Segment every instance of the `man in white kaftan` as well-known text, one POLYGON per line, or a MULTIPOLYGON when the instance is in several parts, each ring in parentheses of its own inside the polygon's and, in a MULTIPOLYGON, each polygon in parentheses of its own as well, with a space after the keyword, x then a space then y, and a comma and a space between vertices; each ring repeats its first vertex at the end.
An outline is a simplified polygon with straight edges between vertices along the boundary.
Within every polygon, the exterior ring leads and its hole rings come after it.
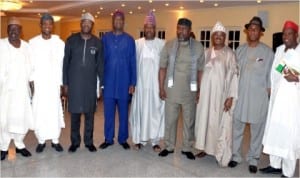
POLYGON ((133 96, 132 100, 130 116, 130 120, 132 135, 132 140, 138 150, 142 146, 146 145, 147 141, 151 140, 154 151, 160 151, 159 141, 164 135, 164 101, 160 99, 159 94, 159 86, 158 75, 159 67, 160 53, 165 44, 164 40, 155 37, 155 30, 156 24, 155 17, 151 11, 145 18, 144 29, 145 37, 136 40, 137 71, 137 81, 136 90, 133 96))
POLYGON ((263 141, 263 145, 264 147, 263 152, 270 155, 270 166, 259 170, 265 173, 281 173, 282 170, 282 176, 293 177, 297 161, 300 157, 300 85, 299 81, 300 55, 300 46, 297 42, 299 26, 291 21, 286 21, 283 28, 283 40, 284 44, 278 47, 276 51, 275 57, 271 71, 271 95, 268 116, 263 141), (292 66, 287 65, 287 66, 282 73, 280 64, 283 59, 293 60, 293 67, 298 68, 298 74, 294 74, 288 69, 292 66))
POLYGON ((200 152, 197 156, 201 158, 207 154, 215 156, 218 162, 222 166, 226 166, 230 160, 232 155, 232 120, 233 102, 237 99, 238 75, 238 69, 235 55, 229 47, 225 46, 226 32, 225 27, 218 21, 212 30, 212 38, 213 46, 205 51, 205 65, 201 82, 199 101, 197 105, 195 131, 195 148, 196 148, 204 152, 200 152))
POLYGON ((0 39, 0 138, 1 160, 4 160, 8 154, 8 150, 10 142, 13 138, 16 149, 16 153, 21 153, 22 156, 27 157, 31 156, 31 154, 25 147, 23 140, 29 129, 32 129, 33 124, 32 115, 32 111, 30 101, 30 92, 29 81, 32 67, 30 62, 28 44, 24 41, 20 39, 21 29, 20 21, 17 18, 13 17, 9 19, 7 31, 8 33, 8 38, 0 39))
POLYGON ((65 126, 61 101, 60 96, 60 87, 62 84, 62 68, 64 53, 64 42, 56 35, 51 34, 53 29, 54 22, 53 17, 49 14, 43 14, 40 21, 41 30, 41 34, 29 40, 30 50, 30 54, 34 69, 34 72, 32 76, 32 80, 34 83, 35 92, 33 98, 33 108, 34 126, 35 134, 38 140, 38 145, 35 152, 39 153, 43 151, 46 145, 45 141, 51 139, 52 141, 52 147, 59 152, 63 151, 63 149, 59 143, 59 138, 61 131, 65 126))

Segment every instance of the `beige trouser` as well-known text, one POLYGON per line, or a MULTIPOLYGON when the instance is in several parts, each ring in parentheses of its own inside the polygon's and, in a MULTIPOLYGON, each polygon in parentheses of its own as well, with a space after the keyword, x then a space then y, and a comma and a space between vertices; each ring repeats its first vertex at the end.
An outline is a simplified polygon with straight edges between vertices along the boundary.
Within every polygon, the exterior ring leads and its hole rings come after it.
POLYGON ((270 157, 270 163, 271 167, 279 169, 282 168, 283 175, 289 177, 293 177, 294 174, 297 161, 298 160, 291 160, 282 158, 277 156, 272 155, 268 156, 270 157))
POLYGON ((196 106, 195 102, 191 102, 186 104, 183 104, 173 103, 169 101, 166 101, 165 110, 165 134, 164 139, 165 145, 167 150, 171 151, 175 149, 177 132, 178 119, 180 108, 181 105, 183 116, 183 146, 182 151, 191 151, 194 140, 194 134, 195 114, 195 110, 196 106))
POLYGON ((21 149, 25 148, 25 145, 23 141, 25 137, 25 134, 9 133, 11 132, 5 131, 0 129, 0 147, 1 151, 7 151, 9 147, 10 142, 13 138, 14 142, 14 143, 16 147, 16 148, 21 149))

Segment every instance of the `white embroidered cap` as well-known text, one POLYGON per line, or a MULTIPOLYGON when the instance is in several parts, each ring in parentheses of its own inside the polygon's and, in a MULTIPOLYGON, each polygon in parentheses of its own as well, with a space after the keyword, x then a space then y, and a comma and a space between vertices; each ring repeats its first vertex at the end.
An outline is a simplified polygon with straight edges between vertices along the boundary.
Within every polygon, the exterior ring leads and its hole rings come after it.
POLYGON ((224 26, 221 22, 218 21, 215 25, 212 30, 212 34, 213 33, 218 31, 226 33, 226 30, 224 26))
POLYGON ((94 18, 90 13, 86 12, 88 13, 83 14, 81 18, 81 20, 89 20, 93 22, 94 24, 95 20, 94 18))

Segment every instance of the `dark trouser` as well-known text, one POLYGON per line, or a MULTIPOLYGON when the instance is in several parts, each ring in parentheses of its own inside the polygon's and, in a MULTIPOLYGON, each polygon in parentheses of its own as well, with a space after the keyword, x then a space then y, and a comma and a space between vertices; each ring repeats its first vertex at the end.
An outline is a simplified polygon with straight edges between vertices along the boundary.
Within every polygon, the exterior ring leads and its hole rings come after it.
MULTIPOLYGON (((80 146, 81 139, 80 132, 80 124, 81 120, 80 119, 81 113, 71 113, 71 144, 73 145, 80 146)), ((93 143, 93 138, 94 120, 94 112, 92 113, 84 113, 85 118, 84 129, 84 141, 85 145, 92 145, 93 143)))

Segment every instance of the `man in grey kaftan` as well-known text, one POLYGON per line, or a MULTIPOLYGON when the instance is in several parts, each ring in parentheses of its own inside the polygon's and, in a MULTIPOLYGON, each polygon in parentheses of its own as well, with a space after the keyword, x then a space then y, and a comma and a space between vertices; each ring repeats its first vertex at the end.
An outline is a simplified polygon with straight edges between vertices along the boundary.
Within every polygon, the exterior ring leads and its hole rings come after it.
POLYGON ((240 71, 238 99, 234 113, 233 126, 233 155, 231 160, 228 165, 230 167, 234 167, 242 161, 241 150, 241 146, 244 133, 244 129, 247 123, 250 124, 250 132, 251 136, 250 143, 250 148, 247 157, 247 161, 249 164, 249 171, 256 174, 258 161, 260 157, 262 146, 262 140, 264 131, 268 108, 270 89, 270 71, 274 56, 272 49, 259 41, 262 34, 265 30, 259 17, 254 17, 245 27, 247 30, 247 35, 248 43, 241 45, 236 51, 236 55, 240 71))
POLYGON ((177 38, 166 43, 161 55, 159 77, 160 97, 166 101, 165 106, 165 134, 164 139, 166 148, 158 154, 163 157, 174 152, 177 132, 177 124, 180 107, 182 107, 183 117, 183 141, 182 154, 186 155, 188 159, 195 159, 195 158, 191 151, 194 140, 194 132, 195 114, 196 102, 199 90, 200 80, 204 62, 204 50, 201 44, 190 37, 191 25, 191 21, 185 18, 178 19, 177 30, 177 38))

